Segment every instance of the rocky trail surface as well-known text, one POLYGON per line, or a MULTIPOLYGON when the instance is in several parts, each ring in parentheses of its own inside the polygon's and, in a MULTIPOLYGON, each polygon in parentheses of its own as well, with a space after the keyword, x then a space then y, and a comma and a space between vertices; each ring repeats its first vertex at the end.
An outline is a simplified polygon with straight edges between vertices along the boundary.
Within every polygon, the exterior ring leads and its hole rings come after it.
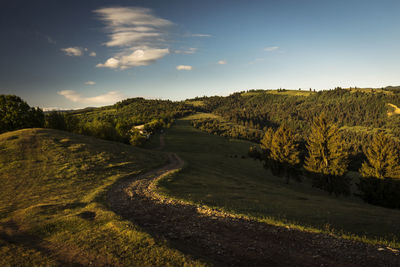
MULTIPOLYGON (((301 231, 284 227, 280 227, 241 218, 237 216, 206 208, 188 204, 161 196, 155 191, 155 181, 164 177, 182 168, 185 163, 174 153, 167 153, 169 160, 168 164, 160 168, 135 177, 130 177, 115 184, 108 193, 108 199, 111 209, 118 214, 140 226, 146 231, 161 240, 166 240, 171 245, 184 253, 203 260, 212 265, 221 266, 400 266, 400 254, 398 250, 334 237, 329 235, 301 231)), ((160 142, 162 147, 164 143, 162 135, 160 142)))

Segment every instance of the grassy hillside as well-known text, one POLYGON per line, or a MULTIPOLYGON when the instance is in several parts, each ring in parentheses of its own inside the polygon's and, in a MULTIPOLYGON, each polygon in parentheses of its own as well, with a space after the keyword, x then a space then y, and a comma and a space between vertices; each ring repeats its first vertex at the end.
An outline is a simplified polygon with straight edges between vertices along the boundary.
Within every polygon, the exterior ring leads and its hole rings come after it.
POLYGON ((107 188, 117 180, 129 175, 134 175, 164 164, 167 160, 162 154, 139 149, 126 145, 54 130, 38 129, 25 129, 0 135, 0 266, 40 265, 91 264, 96 266, 109 265, 120 266, 118 265, 135 266, 196 265, 201 264, 186 257, 181 253, 168 247, 164 241, 156 240, 133 224, 123 220, 107 209, 104 199, 107 188))
POLYGON ((246 141, 235 140, 205 133, 192 128, 189 121, 192 116, 184 120, 179 120, 174 127, 168 130, 165 137, 166 145, 166 150, 177 152, 185 162, 185 166, 181 172, 160 182, 160 191, 172 197, 223 209, 273 223, 288 223, 300 228, 311 227, 315 231, 325 231, 331 233, 351 235, 357 239, 366 237, 371 242, 378 240, 389 243, 393 246, 400 247, 400 211, 383 208, 366 204, 356 198, 337 198, 314 188, 306 181, 299 184, 293 181, 289 186, 281 179, 273 176, 263 168, 261 163, 246 157, 250 143, 246 141))

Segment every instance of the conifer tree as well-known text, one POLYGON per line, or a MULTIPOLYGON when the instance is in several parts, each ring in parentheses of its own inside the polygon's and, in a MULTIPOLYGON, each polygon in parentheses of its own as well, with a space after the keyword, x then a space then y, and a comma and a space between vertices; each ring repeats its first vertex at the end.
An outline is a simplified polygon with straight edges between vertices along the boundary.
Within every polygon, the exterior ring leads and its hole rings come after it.
POLYGON ((381 132, 373 137, 372 143, 364 152, 367 158, 367 159, 362 165, 360 172, 363 177, 374 177, 379 179, 392 178, 400 178, 400 166, 399 147, 389 136, 382 132, 381 132))
POLYGON ((295 170, 300 161, 299 154, 298 145, 295 139, 295 137, 291 129, 283 125, 274 133, 271 142, 270 151, 270 158, 274 163, 276 172, 277 172, 286 177, 286 181, 288 184, 291 176, 296 176, 297 172, 295 170))
POLYGON ((274 131, 272 128, 268 128, 263 137, 261 140, 261 144, 260 145, 263 151, 265 152, 266 156, 266 157, 270 157, 269 156, 271 150, 272 140, 274 135, 274 131))
POLYGON ((364 151, 367 159, 362 165, 359 171, 363 177, 359 182, 358 187, 361 193, 361 198, 365 201, 372 204, 379 205, 391 208, 400 208, 400 165, 399 145, 389 136, 381 132, 375 135, 370 146, 364 151))
POLYGON ((327 119, 324 113, 314 119, 310 134, 307 143, 308 155, 306 156, 304 168, 312 174, 313 178, 313 185, 336 195, 341 194, 350 194, 349 179, 344 176, 347 170, 348 158, 348 149, 340 136, 338 128, 327 120, 327 119))
POLYGON ((308 155, 305 160, 305 169, 314 173, 320 173, 324 175, 332 175, 339 176, 344 175, 347 170, 347 165, 348 151, 343 140, 341 139, 338 128, 333 124, 329 123, 323 112, 320 116, 314 119, 310 134, 307 143, 308 155))
POLYGON ((290 128, 285 126, 281 126, 274 134, 272 139, 270 148, 271 152, 270 157, 274 160, 282 163, 286 163, 292 165, 297 165, 300 161, 299 156, 298 145, 296 142, 294 135, 290 128))

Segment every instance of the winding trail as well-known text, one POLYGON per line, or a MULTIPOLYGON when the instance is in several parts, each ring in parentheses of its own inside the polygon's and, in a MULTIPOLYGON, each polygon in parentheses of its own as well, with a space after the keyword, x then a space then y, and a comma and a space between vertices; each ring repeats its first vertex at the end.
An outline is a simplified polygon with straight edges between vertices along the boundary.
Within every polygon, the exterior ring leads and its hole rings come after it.
MULTIPOLYGON (((116 213, 142 227, 145 231, 162 240, 167 240, 171 246, 195 258, 203 259, 213 265, 222 266, 400 266, 400 255, 398 250, 333 237, 329 235, 305 232, 285 227, 280 227, 236 217, 237 216, 206 208, 188 204, 161 196, 155 192, 155 181, 164 177, 182 168, 184 164, 183 160, 175 153, 166 153, 169 160, 168 164, 160 168, 135 177, 130 177, 116 183, 108 193, 108 199, 111 209, 116 213)), ((160 150, 164 144, 163 135, 160 135, 160 150)))

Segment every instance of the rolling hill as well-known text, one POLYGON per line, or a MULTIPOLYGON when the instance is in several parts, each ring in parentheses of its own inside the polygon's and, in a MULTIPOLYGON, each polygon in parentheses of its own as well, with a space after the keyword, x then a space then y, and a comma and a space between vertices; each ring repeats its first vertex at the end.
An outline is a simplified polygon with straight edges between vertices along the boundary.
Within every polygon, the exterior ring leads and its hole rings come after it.
POLYGON ((37 128, 14 131, 0 135, 0 262, 1 266, 54 265, 92 265, 99 266, 110 265, 119 266, 190 265, 201 265, 179 252, 169 247, 164 241, 156 240, 133 223, 123 220, 109 209, 105 199, 105 193, 111 185, 118 180, 150 170, 166 163, 167 159, 163 154, 136 148, 122 144, 69 133, 61 131, 37 128))

